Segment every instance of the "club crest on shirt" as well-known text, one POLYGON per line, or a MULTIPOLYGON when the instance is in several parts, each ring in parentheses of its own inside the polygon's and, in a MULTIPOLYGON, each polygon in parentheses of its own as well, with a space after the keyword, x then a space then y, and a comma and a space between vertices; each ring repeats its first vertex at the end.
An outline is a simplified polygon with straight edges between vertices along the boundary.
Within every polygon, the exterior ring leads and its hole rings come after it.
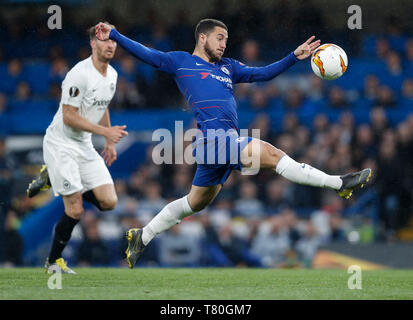
POLYGON ((69 93, 70 97, 74 97, 78 96, 80 92, 78 88, 76 86, 72 86, 71 88, 70 86, 69 93))
POLYGON ((113 91, 114 91, 115 87, 114 83, 111 83, 110 86, 110 90, 113 91))
POLYGON ((225 66, 221 67, 221 72, 222 70, 225 74, 229 75, 230 74, 229 70, 225 67, 223 67, 225 66))
POLYGON ((64 180, 63 185, 63 186, 65 190, 69 190, 71 187, 71 185, 69 181, 68 180, 64 180))

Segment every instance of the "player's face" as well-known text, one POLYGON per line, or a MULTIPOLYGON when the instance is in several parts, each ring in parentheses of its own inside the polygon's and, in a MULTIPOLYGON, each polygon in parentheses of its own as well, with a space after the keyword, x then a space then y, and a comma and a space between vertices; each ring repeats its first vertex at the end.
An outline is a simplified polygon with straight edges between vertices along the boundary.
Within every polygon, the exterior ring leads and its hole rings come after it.
POLYGON ((211 62, 219 61, 222 57, 226 48, 228 37, 228 31, 223 28, 219 27, 215 27, 213 31, 209 33, 206 37, 205 44, 204 48, 207 55, 210 58, 211 62))
POLYGON ((117 45, 118 44, 114 41, 109 39, 104 41, 102 41, 97 39, 93 39, 95 40, 92 40, 92 47, 93 49, 96 53, 99 59, 106 62, 110 61, 114 57, 117 45))

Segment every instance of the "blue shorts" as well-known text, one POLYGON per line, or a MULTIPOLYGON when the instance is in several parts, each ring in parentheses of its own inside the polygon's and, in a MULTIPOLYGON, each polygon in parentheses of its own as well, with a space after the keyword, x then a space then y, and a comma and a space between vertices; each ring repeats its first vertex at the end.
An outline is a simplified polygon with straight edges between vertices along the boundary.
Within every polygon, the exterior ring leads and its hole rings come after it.
POLYGON ((202 144, 204 152, 203 156, 198 155, 195 148, 193 153, 197 163, 197 169, 192 184, 196 186, 212 186, 220 184, 223 185, 228 178, 232 170, 241 170, 242 167, 240 159, 240 153, 243 149, 252 139, 251 137, 241 137, 234 135, 230 135, 221 140, 209 141, 202 144), (215 161, 206 161, 211 159, 211 154, 215 157, 215 161))

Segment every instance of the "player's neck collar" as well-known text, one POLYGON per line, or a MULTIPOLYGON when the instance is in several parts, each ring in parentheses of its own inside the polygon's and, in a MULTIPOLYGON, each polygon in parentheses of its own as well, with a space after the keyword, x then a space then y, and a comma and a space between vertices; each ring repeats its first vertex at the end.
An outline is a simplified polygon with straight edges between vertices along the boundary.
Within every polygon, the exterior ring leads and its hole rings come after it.
POLYGON ((203 60, 201 61, 209 64, 212 66, 216 66, 218 61, 216 63, 212 63, 204 59, 195 53, 193 53, 192 56, 197 58, 201 60, 203 60))

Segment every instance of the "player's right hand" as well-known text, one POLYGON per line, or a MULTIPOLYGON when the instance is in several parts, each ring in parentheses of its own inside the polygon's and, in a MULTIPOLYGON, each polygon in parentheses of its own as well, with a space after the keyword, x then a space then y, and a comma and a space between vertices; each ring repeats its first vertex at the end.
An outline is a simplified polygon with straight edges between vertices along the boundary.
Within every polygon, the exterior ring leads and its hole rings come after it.
POLYGON ((123 137, 128 135, 128 132, 124 130, 126 127, 126 125, 122 125, 124 126, 114 126, 107 128, 107 130, 105 136, 108 140, 114 143, 118 143, 123 137))
POLYGON ((308 57, 313 53, 318 46, 320 46, 320 40, 315 40, 317 41, 312 42, 315 38, 315 36, 311 36, 309 39, 297 48, 294 52, 295 56, 300 60, 306 59, 308 57))
POLYGON ((104 41, 108 39, 109 39, 109 35, 112 28, 110 25, 100 22, 95 27, 96 36, 98 40, 104 41))

